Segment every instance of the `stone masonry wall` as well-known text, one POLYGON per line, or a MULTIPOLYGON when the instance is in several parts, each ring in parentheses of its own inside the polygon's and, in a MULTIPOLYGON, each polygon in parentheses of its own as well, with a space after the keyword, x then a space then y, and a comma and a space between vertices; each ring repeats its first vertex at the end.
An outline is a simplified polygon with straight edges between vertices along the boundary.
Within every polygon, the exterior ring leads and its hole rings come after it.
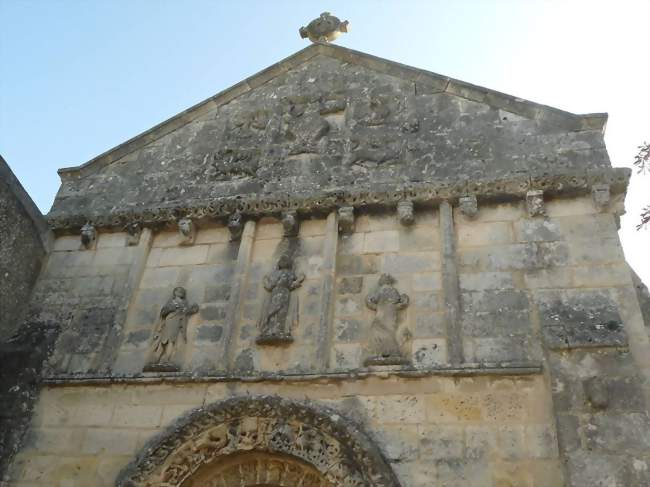
POLYGON ((29 444, 14 465, 13 480, 37 485, 49 478, 76 479, 79 485, 107 485, 147 437, 187 409, 237 394, 267 394, 314 399, 332 405, 365 426, 395 468, 404 487, 429 485, 433 477, 442 485, 593 485, 601 477, 616 486, 641 485, 649 479, 650 439, 649 401, 650 347, 633 282, 621 250, 613 214, 599 211, 590 198, 546 200, 546 215, 530 216, 523 201, 480 206, 474 219, 454 208, 452 249, 443 222, 450 217, 440 208, 417 208, 414 225, 401 225, 394 211, 357 211, 353 232, 339 234, 335 214, 302 221, 297 237, 283 237, 283 225, 274 218, 246 222, 241 240, 231 241, 229 229, 201 221, 193 245, 181 245, 176 229, 144 230, 137 246, 127 246, 125 233, 100 233, 94 249, 80 249, 78 237, 59 237, 34 294, 42 312, 71 313, 50 360, 49 374, 29 444), (373 314, 364 301, 382 273, 393 274, 398 292, 408 294, 411 302, 398 316, 410 333, 407 354, 413 366, 363 367, 362 357, 373 314), (287 248, 291 250, 296 271, 306 275, 296 291, 299 318, 292 345, 274 346, 256 344, 257 326, 268 293, 260 283, 287 248), (180 373, 142 373, 153 326, 173 287, 185 286, 189 300, 200 308, 189 320, 180 373), (448 284, 451 260, 458 272, 457 294, 448 284), (458 315, 449 311, 457 295, 458 315), (154 385, 162 380, 174 381, 174 385, 154 385))
POLYGON ((236 395, 277 394, 283 397, 301 400, 308 398, 332 407, 361 424, 384 453, 404 486, 456 485, 486 487, 509 485, 555 487, 563 483, 550 403, 543 376, 504 378, 428 378, 415 381, 375 378, 329 383, 288 382, 281 384, 216 383, 185 385, 117 385, 105 387, 57 387, 45 389, 27 448, 22 452, 13 467, 13 486, 111 486, 117 474, 151 436, 189 409, 236 395))

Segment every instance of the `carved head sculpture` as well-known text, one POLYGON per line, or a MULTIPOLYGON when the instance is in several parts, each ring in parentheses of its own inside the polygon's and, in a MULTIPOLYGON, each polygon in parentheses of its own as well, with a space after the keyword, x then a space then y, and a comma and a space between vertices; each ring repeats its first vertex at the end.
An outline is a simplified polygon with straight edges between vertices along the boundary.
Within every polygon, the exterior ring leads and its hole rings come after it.
POLYGON ((176 298, 182 299, 186 299, 186 292, 185 288, 181 287, 175 287, 173 290, 173 297, 176 298))
POLYGON ((81 227, 81 241, 83 246, 87 248, 90 247, 96 238, 96 228, 88 222, 81 227))
POLYGON ((183 218, 178 221, 178 226, 179 232, 183 235, 187 237, 191 236, 192 232, 192 226, 193 224, 191 219, 187 218, 183 218))
POLYGON ((283 253, 279 258, 278 263, 277 265, 279 270, 290 270, 292 267, 292 260, 290 255, 286 253, 283 253))
POLYGON ((403 200, 399 201, 397 207, 398 217, 401 224, 406 226, 414 224, 414 213, 413 202, 409 200, 403 200))
POLYGON ((382 274, 379 279, 378 285, 381 287, 382 286, 392 286, 396 281, 394 277, 388 274, 382 274))

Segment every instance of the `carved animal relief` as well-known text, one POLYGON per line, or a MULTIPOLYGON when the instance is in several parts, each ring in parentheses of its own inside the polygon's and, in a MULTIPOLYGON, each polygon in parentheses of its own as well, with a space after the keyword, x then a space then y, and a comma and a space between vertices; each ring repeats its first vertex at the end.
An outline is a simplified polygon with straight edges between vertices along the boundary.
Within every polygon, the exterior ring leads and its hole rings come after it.
POLYGON ((292 291, 300 287, 305 278, 304 274, 296 274, 293 269, 293 264, 291 258, 288 254, 283 254, 279 259, 276 270, 265 276, 263 283, 264 287, 270 294, 265 303, 259 326, 260 334, 256 340, 258 344, 268 344, 289 343, 293 341, 291 330, 298 322, 298 298, 292 295, 292 291))
POLYGON ((181 341, 187 343, 187 324, 189 316, 198 312, 198 304, 189 305, 186 296, 186 290, 182 287, 176 287, 173 291, 172 296, 162 308, 154 330, 149 353, 149 360, 144 371, 179 371, 180 367, 175 356, 181 341))
POLYGON ((409 298, 406 294, 402 294, 394 287, 395 279, 386 273, 380 277, 377 289, 366 297, 366 306, 375 312, 370 328, 364 352, 364 365, 392 365, 409 364, 410 360, 406 358, 403 352, 404 345, 410 340, 411 336, 407 327, 399 324, 399 311, 407 307, 409 303, 409 298))

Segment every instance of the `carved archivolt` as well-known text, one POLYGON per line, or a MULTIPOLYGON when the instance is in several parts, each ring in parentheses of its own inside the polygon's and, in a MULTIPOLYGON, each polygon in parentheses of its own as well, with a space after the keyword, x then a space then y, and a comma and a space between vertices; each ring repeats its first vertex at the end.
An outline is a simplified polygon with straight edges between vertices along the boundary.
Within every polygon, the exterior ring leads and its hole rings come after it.
POLYGON ((298 403, 272 396, 234 398, 194 410, 180 419, 146 445, 134 461, 123 470, 116 481, 118 487, 188 486, 197 485, 196 481, 210 477, 219 485, 217 475, 238 475, 239 482, 232 485, 302 485, 306 487, 399 487, 399 482, 379 450, 357 425, 341 416, 337 411, 310 403, 298 403), (297 478, 302 478, 302 483, 290 483, 297 478))

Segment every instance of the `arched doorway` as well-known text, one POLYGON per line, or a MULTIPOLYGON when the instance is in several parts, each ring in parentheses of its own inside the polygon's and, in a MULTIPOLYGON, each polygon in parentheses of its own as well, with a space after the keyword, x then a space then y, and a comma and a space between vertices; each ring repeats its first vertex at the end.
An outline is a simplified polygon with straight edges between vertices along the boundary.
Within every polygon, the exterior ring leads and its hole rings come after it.
POLYGON ((165 431, 148 442, 133 462, 120 473, 116 483, 118 487, 331 487, 399 487, 397 478, 377 447, 357 425, 333 409, 312 403, 291 401, 272 396, 233 398, 194 410, 178 420, 165 431))

